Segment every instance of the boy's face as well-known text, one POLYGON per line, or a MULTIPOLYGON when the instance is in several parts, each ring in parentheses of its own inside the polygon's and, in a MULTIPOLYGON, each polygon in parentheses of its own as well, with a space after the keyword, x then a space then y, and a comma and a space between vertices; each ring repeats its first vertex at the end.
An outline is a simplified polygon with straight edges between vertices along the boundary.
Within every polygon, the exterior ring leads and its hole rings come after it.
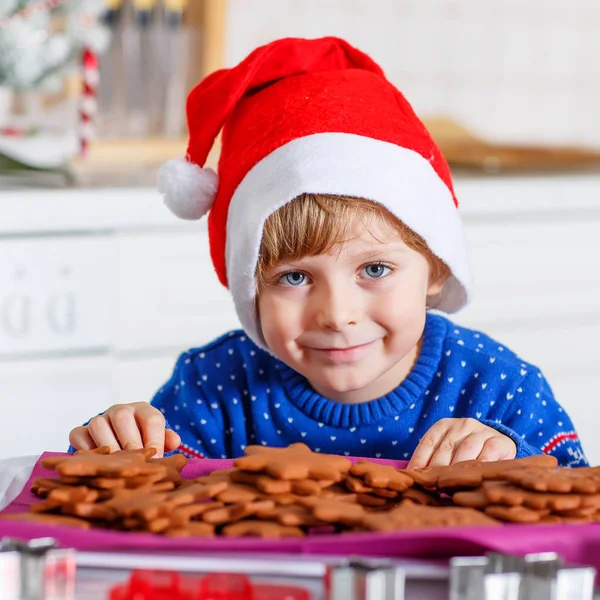
POLYGON ((429 266, 426 258, 406 245, 391 226, 379 217, 373 217, 368 229, 359 222, 351 233, 351 241, 330 253, 279 264, 267 275, 266 285, 259 295, 258 304, 263 335, 268 346, 274 355, 307 378, 315 390, 325 397, 344 403, 357 403, 372 400, 388 393, 400 384, 410 371, 418 354, 418 345, 424 329, 427 295, 438 293, 443 284, 429 283, 429 266))

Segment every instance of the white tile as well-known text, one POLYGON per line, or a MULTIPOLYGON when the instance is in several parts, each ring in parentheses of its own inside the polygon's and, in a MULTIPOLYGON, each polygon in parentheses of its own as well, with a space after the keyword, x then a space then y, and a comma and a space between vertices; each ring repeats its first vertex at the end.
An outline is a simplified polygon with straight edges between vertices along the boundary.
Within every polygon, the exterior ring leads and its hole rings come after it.
POLYGON ((447 94, 433 83, 421 81, 422 82, 413 82, 402 87, 401 90, 417 114, 422 118, 432 116, 438 116, 441 114, 446 114, 449 110, 447 94))
POLYGON ((573 143, 600 149, 600 90, 593 92, 583 92, 576 95, 576 105, 573 112, 572 129, 572 133, 573 143))
POLYGON ((509 35, 505 35, 501 44, 501 61, 500 68, 505 75, 510 76, 516 74, 523 75, 527 75, 533 72, 534 68, 534 58, 535 32, 532 32, 531 28, 523 24, 517 24, 510 29, 509 35))
POLYGON ((577 71, 577 59, 581 42, 579 32, 572 28, 557 26, 547 26, 540 29, 536 36, 536 50, 535 55, 537 59, 536 70, 541 76, 561 80, 573 78, 577 71))
POLYGON ((552 142, 573 140, 588 143, 598 138, 600 125, 596 100, 600 92, 600 0, 577 0, 573 4, 562 0, 367 0, 266 0, 256 3, 245 0, 230 0, 227 57, 229 64, 239 61, 258 45, 285 35, 305 36, 338 35, 370 54, 381 64, 388 77, 406 94, 421 114, 450 113, 491 137, 505 140, 552 142))
POLYGON ((497 54, 496 50, 492 47, 486 32, 485 21, 464 18, 454 24, 454 35, 448 51, 447 59, 452 70, 456 72, 460 79, 483 75, 489 68, 490 54, 497 54))
POLYGON ((598 23, 595 27, 590 25, 580 28, 580 39, 577 51, 575 72, 578 80, 588 90, 600 90, 600 18, 598 23))

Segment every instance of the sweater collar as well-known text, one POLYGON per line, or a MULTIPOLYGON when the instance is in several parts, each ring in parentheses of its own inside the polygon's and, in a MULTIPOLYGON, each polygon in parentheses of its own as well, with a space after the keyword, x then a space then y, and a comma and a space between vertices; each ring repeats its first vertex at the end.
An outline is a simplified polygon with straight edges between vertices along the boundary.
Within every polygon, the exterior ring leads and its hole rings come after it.
POLYGON ((348 405, 333 401, 316 393, 306 378, 281 362, 279 370, 284 390, 291 403, 314 421, 336 427, 347 428, 363 426, 396 416, 421 399, 434 377, 440 363, 444 343, 447 333, 448 323, 446 319, 428 312, 423 335, 423 341, 417 361, 404 381, 395 389, 386 395, 368 402, 348 405))

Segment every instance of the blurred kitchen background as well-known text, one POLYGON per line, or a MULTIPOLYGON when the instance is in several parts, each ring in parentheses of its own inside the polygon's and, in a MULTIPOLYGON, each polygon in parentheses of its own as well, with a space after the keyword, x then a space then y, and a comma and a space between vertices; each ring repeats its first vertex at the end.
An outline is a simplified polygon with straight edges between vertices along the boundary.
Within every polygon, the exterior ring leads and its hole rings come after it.
MULTIPOLYGON (((423 118, 450 161, 470 247, 476 294, 472 305, 453 317, 457 323, 484 330, 545 371, 558 399, 572 416, 590 460, 600 465, 600 60, 600 3, 596 0, 529 0, 93 0, 0 0, 0 458, 66 448, 68 430, 114 403, 148 400, 168 377, 180 351, 206 342, 238 324, 228 294, 219 284, 210 264, 205 223, 179 222, 167 212, 153 186, 157 167, 165 160, 186 153, 184 101, 188 90, 203 76, 220 67, 235 65, 257 46, 280 37, 338 35, 374 56, 423 118)), ((216 163, 218 143, 209 162, 216 163)))

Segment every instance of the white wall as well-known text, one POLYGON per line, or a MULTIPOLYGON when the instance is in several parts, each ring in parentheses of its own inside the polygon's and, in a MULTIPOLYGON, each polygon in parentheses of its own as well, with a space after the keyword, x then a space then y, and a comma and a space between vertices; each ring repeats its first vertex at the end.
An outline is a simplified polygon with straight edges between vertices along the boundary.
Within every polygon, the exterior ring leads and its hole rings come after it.
POLYGON ((451 114, 490 139, 505 141, 600 145, 600 34, 600 1, 592 0, 413 0, 229 0, 226 36, 226 61, 228 65, 236 64, 257 46, 284 36, 315 37, 336 34, 370 54, 382 65, 389 79, 401 89, 421 116, 451 114))

